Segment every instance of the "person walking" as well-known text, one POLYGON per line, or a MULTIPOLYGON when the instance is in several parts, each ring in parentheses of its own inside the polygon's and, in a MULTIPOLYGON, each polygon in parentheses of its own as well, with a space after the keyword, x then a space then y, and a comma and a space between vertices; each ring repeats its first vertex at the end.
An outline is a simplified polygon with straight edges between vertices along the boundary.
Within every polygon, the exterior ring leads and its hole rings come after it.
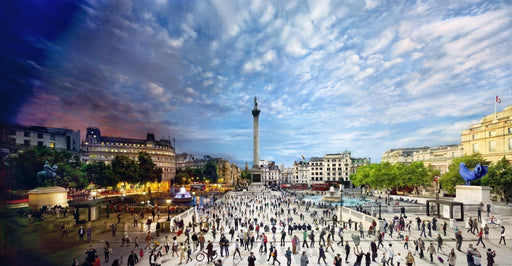
POLYGON ((303 249, 305 245, 307 249, 308 247, 309 249, 309 246, 307 242, 308 235, 306 230, 304 230, 303 235, 303 243, 302 245, 303 249))
POLYGON ((112 249, 110 247, 110 243, 107 241, 104 246, 104 262, 109 262, 109 256, 112 251, 112 249))
POLYGON ((458 232, 457 230, 456 237, 456 249, 459 251, 461 251, 461 247, 463 238, 462 236, 462 232, 459 230, 458 232))
POLYGON ((453 248, 452 248, 448 256, 447 263, 448 261, 449 266, 455 266, 456 264, 456 254, 453 248))
POLYGON ((333 253, 334 251, 334 250, 332 246, 331 238, 329 236, 327 239, 327 244, 325 249, 327 252, 330 246, 331 249, 333 253))
POLYGON ((392 244, 389 244, 388 248, 386 250, 386 259, 387 259, 386 261, 388 265, 394 266, 393 260, 394 258, 394 251, 392 247, 392 244))
POLYGON ((291 265, 292 251, 291 252, 290 248, 289 246, 285 253, 285 256, 287 260, 287 266, 290 266, 291 265))
POLYGON ((67 223, 63 223, 61 227, 62 232, 61 237, 62 239, 64 236, 64 235, 68 236, 68 227, 67 223))
POLYGON ((235 259, 237 252, 241 261, 241 259, 242 259, 239 248, 240 248, 240 240, 237 238, 235 242, 235 250, 233 254, 233 259, 235 259))
POLYGON ((377 246, 375 242, 375 240, 374 240, 370 243, 370 247, 372 254, 372 261, 375 262, 376 262, 376 259, 378 255, 378 250, 377 246))
POLYGON ((350 263, 348 261, 348 258, 350 254, 350 249, 351 249, 348 241, 346 241, 345 248, 346 257, 345 260, 346 263, 350 263))
POLYGON ((404 249, 405 247, 408 251, 409 245, 409 235, 406 235, 404 239, 404 249))
POLYGON ((434 243, 430 243, 429 248, 428 246, 427 252, 429 253, 430 257, 430 262, 433 263, 433 257, 435 253, 436 255, 436 250, 433 244, 434 243))
POLYGON ((478 246, 481 242, 484 248, 486 247, 486 246, 484 242, 483 241, 483 229, 482 227, 479 231, 478 236, 477 234, 478 240, 476 246, 478 246))
POLYGON ((278 264, 281 265, 280 261, 277 259, 278 255, 277 247, 274 247, 273 253, 272 251, 271 253, 273 260, 272 265, 275 265, 275 261, 276 262, 280 263, 278 264))
POLYGON ((485 224, 484 229, 484 239, 488 240, 489 238, 489 228, 487 224, 485 224))
POLYGON ((437 239, 437 245, 438 243, 437 251, 442 251, 443 240, 440 234, 438 234, 437 239))
POLYGON ((321 264, 320 263, 321 258, 323 260, 326 265, 327 263, 325 259, 326 257, 325 252, 322 245, 320 243, 319 247, 319 251, 317 264, 321 264))
POLYGON ((500 236, 501 234, 500 238, 499 243, 500 245, 503 239, 504 245, 506 245, 505 234, 505 228, 502 224, 501 229, 501 231, 500 236))

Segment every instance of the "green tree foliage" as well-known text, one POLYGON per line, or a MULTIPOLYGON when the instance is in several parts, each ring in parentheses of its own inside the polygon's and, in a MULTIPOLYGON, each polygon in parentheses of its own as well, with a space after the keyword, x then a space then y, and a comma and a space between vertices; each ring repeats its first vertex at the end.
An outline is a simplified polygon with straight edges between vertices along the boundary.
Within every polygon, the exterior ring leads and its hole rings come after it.
POLYGON ((218 177, 215 164, 212 162, 207 162, 204 167, 203 171, 203 175, 205 180, 209 180, 212 183, 216 183, 218 179, 218 177))
POLYGON ((77 155, 74 155, 66 151, 60 151, 44 147, 37 146, 26 150, 20 153, 11 155, 5 159, 7 183, 9 188, 14 189, 31 189, 42 186, 61 185, 59 186, 82 188, 88 185, 88 181, 85 176, 80 170, 82 163, 77 155), (44 170, 43 165, 47 162, 51 165, 57 165, 57 176, 54 180, 37 180, 37 173, 44 170))
POLYGON ((178 171, 178 172, 175 177, 175 182, 173 182, 177 185, 183 185, 188 184, 188 181, 190 177, 186 172, 180 169, 182 171, 178 171))
MULTIPOLYGON (((473 170, 476 165, 480 163, 482 165, 489 165, 489 162, 482 157, 480 153, 476 153, 469 155, 465 155, 462 157, 454 158, 452 162, 448 167, 448 172, 442 175, 439 181, 443 189, 446 189, 449 194, 455 194, 455 186, 465 184, 464 179, 460 176, 459 171, 459 166, 461 162, 464 162, 466 166, 469 170, 473 170)), ((471 183, 476 184, 474 181, 471 183)))
POLYGON ((139 174, 139 168, 137 163, 126 156, 122 155, 120 156, 115 156, 111 163, 112 171, 114 179, 118 180, 124 183, 140 183, 139 174))
POLYGON ((87 164, 82 167, 82 170, 86 175, 89 181, 95 184, 100 187, 115 187, 119 183, 118 179, 114 178, 113 172, 111 166, 106 164, 103 162, 92 162, 87 164))
POLYGON ((151 158, 147 153, 141 152, 138 156, 139 179, 139 182, 145 183, 148 182, 161 182, 162 178, 162 169, 157 167, 153 162, 151 158))
POLYGON ((482 185, 488 185, 492 187, 494 192, 501 198, 508 198, 512 197, 512 166, 508 160, 504 157, 494 165, 489 168, 488 174, 481 179, 482 185))
POLYGON ((430 170, 424 166, 423 162, 415 162, 410 165, 396 164, 391 164, 388 162, 383 162, 379 164, 376 163, 359 167, 356 173, 351 175, 350 178, 353 184, 357 186, 363 186, 380 189, 385 188, 400 188, 411 187, 416 188, 420 186, 429 186, 431 183, 436 172, 434 170, 430 170))
POLYGON ((241 178, 244 179, 250 180, 251 179, 251 175, 250 171, 244 170, 242 171, 241 172, 241 178))

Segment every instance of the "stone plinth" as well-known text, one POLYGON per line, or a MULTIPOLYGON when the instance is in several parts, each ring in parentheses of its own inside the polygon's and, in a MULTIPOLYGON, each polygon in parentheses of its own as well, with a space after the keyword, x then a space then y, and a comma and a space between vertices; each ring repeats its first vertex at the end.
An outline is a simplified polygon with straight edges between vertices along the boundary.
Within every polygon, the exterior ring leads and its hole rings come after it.
POLYGON ((44 187, 33 189, 28 192, 29 198, 29 209, 38 209, 45 205, 56 206, 54 205, 59 205, 63 207, 68 207, 67 196, 67 192, 65 188, 56 186, 52 187, 44 187))
POLYGON ((484 204, 491 203, 490 194, 491 188, 487 186, 473 186, 457 185, 456 188, 456 196, 454 201, 461 202, 465 204, 480 204, 482 201, 484 204))

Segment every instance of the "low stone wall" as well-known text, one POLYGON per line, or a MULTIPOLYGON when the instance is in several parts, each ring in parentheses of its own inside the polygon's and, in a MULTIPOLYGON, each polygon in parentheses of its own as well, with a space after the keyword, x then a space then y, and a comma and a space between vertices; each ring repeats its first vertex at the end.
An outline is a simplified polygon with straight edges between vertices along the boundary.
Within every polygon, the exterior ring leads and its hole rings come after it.
POLYGON ((354 222, 362 222, 365 229, 366 231, 374 220, 377 224, 378 231, 379 230, 383 230, 384 225, 384 221, 383 220, 379 220, 375 217, 368 215, 346 207, 341 207, 338 211, 338 217, 341 217, 342 221, 348 222, 349 218, 354 222))

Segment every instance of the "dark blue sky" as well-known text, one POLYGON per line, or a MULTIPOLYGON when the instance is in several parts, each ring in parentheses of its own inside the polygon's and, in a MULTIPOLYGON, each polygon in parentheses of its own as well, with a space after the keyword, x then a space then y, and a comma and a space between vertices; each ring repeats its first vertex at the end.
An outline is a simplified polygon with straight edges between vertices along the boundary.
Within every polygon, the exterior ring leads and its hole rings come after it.
POLYGON ((383 152, 392 148, 460 143, 460 131, 494 111, 495 95, 502 97, 501 110, 511 104, 512 64, 512 6, 510 1, 328 1, 260 1, 244 0, 172 1, 93 0, 87 1, 1 1, 0 50, 0 120, 30 125, 40 125, 84 130, 89 126, 99 127, 104 135, 144 138, 149 131, 159 138, 176 138, 178 151, 225 157, 241 166, 252 159, 252 109, 254 96, 258 97, 260 110, 260 157, 290 166, 293 160, 350 150, 355 157, 369 157, 378 162, 383 152))

